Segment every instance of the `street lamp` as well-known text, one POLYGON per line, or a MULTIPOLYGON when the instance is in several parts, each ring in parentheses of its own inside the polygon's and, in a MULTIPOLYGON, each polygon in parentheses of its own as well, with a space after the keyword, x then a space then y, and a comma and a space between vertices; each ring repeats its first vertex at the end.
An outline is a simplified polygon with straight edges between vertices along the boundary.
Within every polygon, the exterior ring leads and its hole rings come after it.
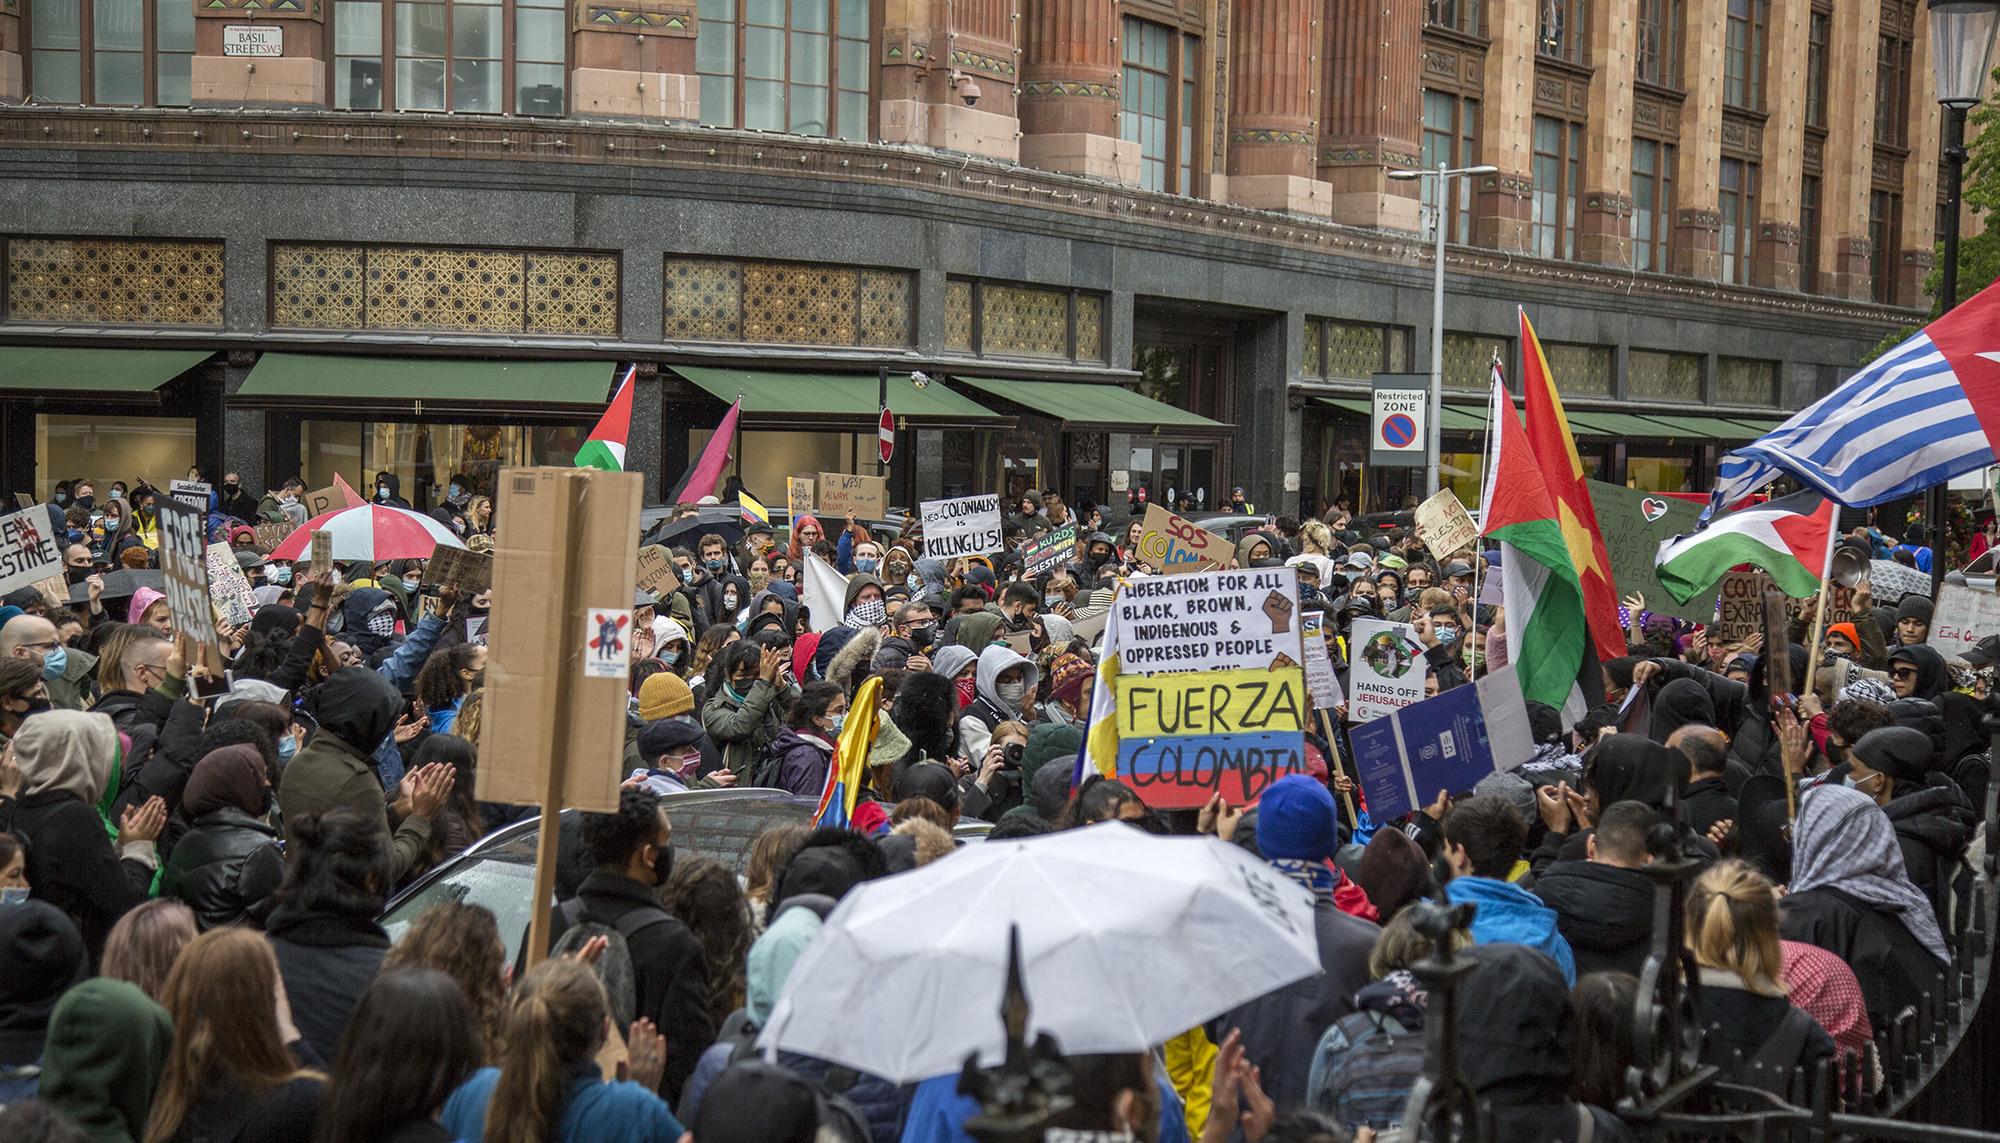
POLYGON ((1435 234, 1434 248, 1433 307, 1427 423, 1426 496, 1434 495, 1440 487, 1443 324, 1445 252, 1447 225, 1448 180, 1496 173, 1498 168, 1491 165, 1451 168, 1441 161, 1435 170, 1421 169, 1394 170, 1387 173, 1389 179, 1400 181, 1435 180, 1433 223, 1435 234))
MULTIPOLYGON (((1996 33, 2000 28, 2000 0, 1930 0, 1930 26, 1936 97, 1945 110, 1946 124, 1943 154, 1948 174, 1941 271, 1941 315, 1956 306, 1958 255, 1963 174, 1966 163, 1965 124, 1968 112, 1980 104, 1996 33)), ((1931 490, 1926 510, 1932 521, 1933 598, 1941 591, 1945 569, 1947 486, 1942 482, 1931 490)))

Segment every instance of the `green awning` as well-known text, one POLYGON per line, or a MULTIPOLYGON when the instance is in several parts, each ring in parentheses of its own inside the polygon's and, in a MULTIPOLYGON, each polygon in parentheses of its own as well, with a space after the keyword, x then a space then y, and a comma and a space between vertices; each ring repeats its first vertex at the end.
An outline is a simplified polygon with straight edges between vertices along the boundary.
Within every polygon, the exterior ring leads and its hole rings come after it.
POLYGON ((1732 416, 1723 419, 1750 432, 1750 437, 1736 439, 1755 439, 1771 433, 1783 425, 1783 420, 1770 420, 1737 416, 1732 416))
POLYGON ((0 390, 50 393, 83 392, 102 394, 147 394, 213 356, 213 351, 0 345, 0 390))
MULTIPOLYGON (((878 416, 879 380, 875 373, 836 374, 733 369, 674 365, 673 371, 727 404, 741 397, 745 422, 765 424, 795 422, 806 425, 857 419, 871 426, 878 416)), ((1005 419, 935 381, 920 389, 910 381, 908 371, 892 371, 889 376, 888 404, 898 419, 913 418, 943 424, 988 424, 1005 419)))
POLYGON ((504 404, 601 406, 608 400, 615 378, 613 361, 407 358, 265 353, 230 402, 247 407, 302 407, 332 402, 335 409, 423 406, 476 412, 504 404))
POLYGON ((1372 412, 1372 407, 1369 401, 1356 398, 1330 397, 1318 397, 1314 399, 1324 405, 1363 416, 1370 416, 1372 412))
POLYGON ((1227 428, 1218 422, 1153 399, 1114 384, 1104 383, 1011 380, 954 375, 955 379, 991 395, 1076 426, 1130 429, 1149 428, 1227 428))
MULTIPOLYGON (((1485 405, 1445 404, 1443 408, 1442 429, 1447 431, 1480 433, 1486 431, 1488 411, 1485 405)), ((1373 407, 1370 400, 1358 398, 1330 397, 1317 397, 1321 404, 1364 417, 1372 417, 1373 407)))

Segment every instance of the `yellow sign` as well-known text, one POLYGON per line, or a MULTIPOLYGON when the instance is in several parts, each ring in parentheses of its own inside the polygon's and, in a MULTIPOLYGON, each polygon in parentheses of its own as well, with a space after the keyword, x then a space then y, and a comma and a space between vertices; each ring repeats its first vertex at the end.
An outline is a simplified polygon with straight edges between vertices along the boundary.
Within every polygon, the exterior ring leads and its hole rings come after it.
POLYGON ((1120 739, 1260 733, 1301 732, 1309 706, 1302 671, 1295 666, 1278 669, 1252 669, 1148 676, 1124 675, 1116 678, 1117 728, 1120 739))

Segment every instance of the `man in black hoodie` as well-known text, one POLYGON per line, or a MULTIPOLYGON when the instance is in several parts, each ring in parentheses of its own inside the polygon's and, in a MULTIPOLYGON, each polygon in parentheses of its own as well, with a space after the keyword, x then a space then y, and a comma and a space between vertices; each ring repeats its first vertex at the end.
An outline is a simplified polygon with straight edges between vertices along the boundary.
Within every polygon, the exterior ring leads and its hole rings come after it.
POLYGON ((688 926, 660 907, 654 893, 667 879, 673 866, 672 826, 659 797, 645 790, 623 789, 617 813, 591 813, 584 816, 584 842, 594 869, 581 881, 576 898, 558 910, 557 928, 590 922, 616 930, 624 939, 632 962, 636 1017, 650 1019, 666 1040, 666 1061, 657 1092, 674 1105, 701 1055, 715 1039, 717 1028, 707 1006, 708 982, 701 947, 688 926))
POLYGON ((1848 751, 1850 785, 1875 801, 1891 821, 1910 881, 1929 899, 1942 928, 1952 915, 1953 898, 1952 881, 1980 821, 1968 798, 1949 777, 1937 769, 1931 738, 1923 732, 1907 726, 1890 726, 1868 732, 1848 751))
POLYGON ((1594 832, 1586 838, 1587 861, 1559 861, 1542 872, 1532 891, 1557 913, 1557 927, 1572 949, 1578 976, 1603 970, 1639 974, 1652 939, 1653 881, 1641 871, 1651 860, 1647 845, 1648 834, 1660 819, 1653 809, 1638 801, 1621 801, 1606 808, 1594 832))

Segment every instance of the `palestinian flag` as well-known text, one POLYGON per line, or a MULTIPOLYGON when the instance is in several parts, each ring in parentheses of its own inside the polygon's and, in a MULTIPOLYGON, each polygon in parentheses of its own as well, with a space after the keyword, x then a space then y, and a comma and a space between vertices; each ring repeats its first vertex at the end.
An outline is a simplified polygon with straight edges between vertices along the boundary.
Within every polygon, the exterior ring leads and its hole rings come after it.
POLYGON ((1562 709, 1570 704, 1590 642, 1582 589, 1553 497, 1496 364, 1492 382, 1492 450, 1484 484, 1482 510, 1483 534, 1500 542, 1508 661, 1516 667, 1524 698, 1562 709))
POLYGON ((575 457, 574 466, 622 472, 630 426, 633 396, 632 389, 637 368, 635 364, 628 367, 609 406, 575 457))
POLYGON ((1839 505, 1814 491, 1806 491, 1747 507, 1717 519, 1703 529, 1662 542, 1656 556, 1656 571, 1662 584, 1682 604, 1710 589, 1732 568, 1749 563, 1765 570, 1784 594, 1798 599, 1816 594, 1830 569, 1839 505))

